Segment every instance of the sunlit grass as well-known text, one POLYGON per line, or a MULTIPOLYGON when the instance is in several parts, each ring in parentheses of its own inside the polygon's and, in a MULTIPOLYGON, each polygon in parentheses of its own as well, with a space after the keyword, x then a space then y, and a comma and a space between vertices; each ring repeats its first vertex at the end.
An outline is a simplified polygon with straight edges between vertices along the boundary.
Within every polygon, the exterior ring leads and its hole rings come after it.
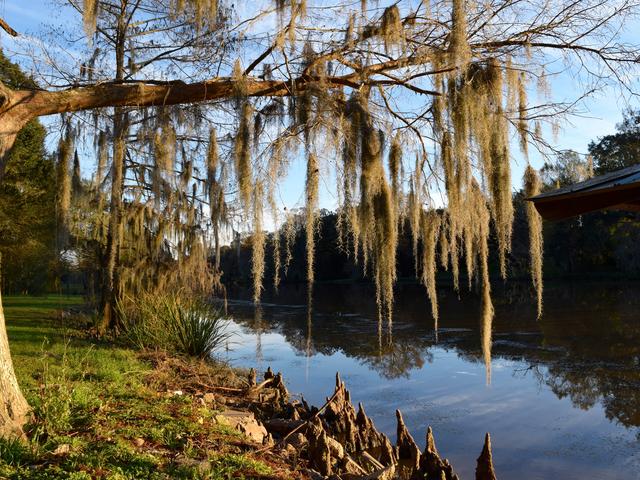
POLYGON ((55 310, 80 306, 81 298, 49 297, 36 298, 20 297, 5 297, 4 303, 14 363, 21 386, 33 410, 33 421, 27 426, 28 440, 0 440, 0 478, 19 479, 84 479, 96 478, 115 479, 159 479, 178 478, 193 479, 264 478, 270 476, 270 467, 246 454, 239 434, 214 422, 216 412, 204 406, 188 395, 176 395, 154 388, 152 367, 140 359, 136 351, 93 339, 81 329, 74 327, 72 318, 60 316, 55 310))

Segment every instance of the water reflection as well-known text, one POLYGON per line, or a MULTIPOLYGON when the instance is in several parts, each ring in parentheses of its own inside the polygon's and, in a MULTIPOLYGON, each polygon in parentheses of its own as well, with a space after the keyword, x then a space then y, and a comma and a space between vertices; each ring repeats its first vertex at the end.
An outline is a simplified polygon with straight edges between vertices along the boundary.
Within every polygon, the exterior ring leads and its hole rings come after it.
MULTIPOLYGON (((504 457, 500 466, 506 478, 546 478, 542 475, 522 474, 526 461, 548 476, 569 469, 600 478, 636 478, 628 471, 640 472, 640 446, 629 442, 640 430, 640 284, 546 285, 544 315, 538 322, 529 287, 510 284, 509 289, 494 293, 495 311, 493 322, 480 319, 483 299, 468 295, 459 300, 454 293, 440 291, 440 336, 436 339, 425 291, 412 285, 398 288, 392 343, 378 341, 374 293, 368 287, 348 285, 316 286, 312 312, 306 305, 306 289, 282 289, 278 301, 285 305, 270 304, 268 298, 256 317, 250 303, 231 302, 230 309, 246 334, 262 342, 265 335, 270 335, 270 362, 279 361, 286 377, 295 379, 297 358, 305 357, 305 383, 300 383, 299 391, 310 389, 309 376, 317 383, 321 374, 333 375, 337 369, 352 372, 352 382, 362 381, 360 399, 387 414, 397 407, 409 410, 406 417, 422 430, 427 422, 437 424, 436 435, 443 435, 452 459, 472 476, 473 461, 466 465, 469 449, 480 445, 484 431, 490 430, 498 448, 512 459, 510 464, 504 457), (492 387, 483 387, 473 380, 475 364, 493 380, 492 387), (549 438, 537 438, 530 429, 547 424, 549 438), (608 455, 593 453, 604 441, 609 443, 608 455), (462 437, 473 430, 475 437, 468 441, 462 437), (526 438, 519 451, 514 445, 526 438)), ((255 360, 239 350, 238 355, 248 364, 255 360)))
MULTIPOLYGON (((560 398, 569 397, 577 408, 588 409, 601 400, 609 418, 627 426, 640 426, 640 297, 638 284, 600 284, 549 286, 545 299, 545 315, 537 322, 526 286, 499 292, 496 306, 494 356, 514 360, 524 360, 530 364, 527 372, 549 387, 560 398)), ((338 351, 361 361, 387 379, 408 377, 411 370, 420 369, 434 357, 428 349, 437 344, 444 348, 454 348, 460 356, 471 362, 483 361, 490 379, 492 323, 483 316, 480 336, 474 320, 479 305, 476 298, 457 299, 453 294, 441 292, 442 317, 440 342, 435 337, 424 295, 418 287, 406 286, 399 290, 394 322, 394 340, 380 343, 374 333, 378 327, 371 319, 376 317, 370 301, 371 293, 366 286, 317 286, 315 298, 316 313, 309 306, 297 303, 306 291, 303 287, 281 291, 282 306, 268 303, 251 314, 252 308, 232 301, 231 311, 238 313, 237 320, 254 331, 259 339, 264 331, 279 331, 297 351, 309 357, 318 354, 330 355, 338 351)), ((259 342, 256 346, 256 358, 263 358, 259 342)))

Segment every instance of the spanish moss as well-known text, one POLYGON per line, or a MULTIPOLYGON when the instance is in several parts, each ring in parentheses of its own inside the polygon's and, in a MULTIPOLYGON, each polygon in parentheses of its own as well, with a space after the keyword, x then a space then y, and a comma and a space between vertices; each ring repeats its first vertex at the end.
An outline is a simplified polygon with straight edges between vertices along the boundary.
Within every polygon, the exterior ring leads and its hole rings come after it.
MULTIPOLYGON (((542 269, 543 247, 543 241, 542 220, 533 203, 534 202, 526 201, 526 208, 529 236, 530 264, 531 275, 534 288, 536 292, 537 306, 537 315, 539 319, 542 314, 543 302, 543 286, 542 269)), ((524 193, 526 198, 530 198, 540 193, 540 182, 537 172, 529 165, 524 173, 524 193)))

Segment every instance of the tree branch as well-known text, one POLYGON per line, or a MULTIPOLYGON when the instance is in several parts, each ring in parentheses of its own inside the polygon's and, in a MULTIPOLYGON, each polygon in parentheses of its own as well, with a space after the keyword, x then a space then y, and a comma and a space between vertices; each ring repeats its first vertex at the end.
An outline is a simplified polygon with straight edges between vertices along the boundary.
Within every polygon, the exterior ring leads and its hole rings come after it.
POLYGON ((4 19, 0 18, 0 27, 6 31, 9 35, 16 37, 18 36, 18 32, 11 28, 4 19))

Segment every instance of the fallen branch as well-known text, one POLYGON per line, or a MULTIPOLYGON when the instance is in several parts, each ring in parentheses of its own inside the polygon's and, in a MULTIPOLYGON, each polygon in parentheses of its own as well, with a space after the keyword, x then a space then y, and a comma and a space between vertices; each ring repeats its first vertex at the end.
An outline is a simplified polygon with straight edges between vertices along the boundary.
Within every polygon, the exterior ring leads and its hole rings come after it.
POLYGON ((386 467, 382 464, 376 459, 372 456, 366 451, 360 452, 360 456, 367 461, 368 461, 371 466, 376 470, 382 470, 386 467))
POLYGON ((256 386, 252 387, 251 387, 247 390, 247 394, 251 394, 254 395, 260 392, 261 390, 270 385, 274 382, 275 377, 273 377, 265 380, 256 386))
POLYGON ((199 381, 196 381, 195 384, 202 388, 206 390, 216 390, 234 393, 243 393, 246 391, 243 389, 230 387, 218 386, 214 386, 203 383, 199 381))
POLYGON ((304 420, 290 420, 284 419, 277 418, 264 421, 265 427, 269 430, 281 434, 285 434, 306 423, 304 420))

